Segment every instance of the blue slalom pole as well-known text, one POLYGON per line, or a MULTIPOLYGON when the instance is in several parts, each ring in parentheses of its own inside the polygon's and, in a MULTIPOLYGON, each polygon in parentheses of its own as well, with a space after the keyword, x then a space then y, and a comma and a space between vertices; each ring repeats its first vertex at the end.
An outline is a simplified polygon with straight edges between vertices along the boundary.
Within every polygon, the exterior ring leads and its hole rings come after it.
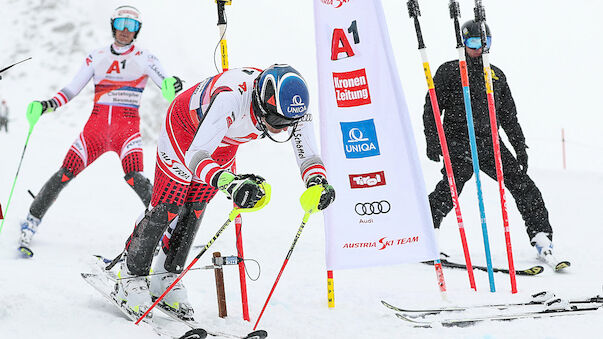
POLYGON ((467 66, 463 43, 461 38, 459 20, 460 8, 457 0, 450 0, 449 8, 451 18, 454 19, 455 33, 457 41, 457 49, 459 56, 459 65, 463 90, 463 95, 466 113, 467 125, 471 151, 473 168, 476 180, 478 201, 480 213, 480 217, 487 265, 487 268, 491 292, 495 292, 495 286, 490 248, 487 227, 484 203, 481 185, 479 161, 473 119, 467 66))

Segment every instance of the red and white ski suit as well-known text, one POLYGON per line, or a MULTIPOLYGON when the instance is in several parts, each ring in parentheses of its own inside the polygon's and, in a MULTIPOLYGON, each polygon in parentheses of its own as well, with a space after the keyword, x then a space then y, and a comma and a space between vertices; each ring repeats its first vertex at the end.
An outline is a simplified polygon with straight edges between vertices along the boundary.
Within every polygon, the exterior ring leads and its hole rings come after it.
POLYGON ((81 68, 70 84, 59 91, 54 98, 60 107, 78 95, 92 77, 95 85, 94 104, 92 112, 83 130, 70 148, 61 166, 70 171, 75 176, 97 159, 101 155, 108 151, 116 152, 120 157, 124 173, 139 172, 143 171, 142 139, 139 130, 140 117, 138 112, 141 96, 149 76, 160 89, 165 75, 163 68, 158 59, 147 51, 132 45, 120 49, 113 44, 94 51, 87 56, 81 68))
MULTIPOLYGON (((215 195, 217 178, 223 169, 231 169, 238 146, 261 137, 263 132, 259 128, 258 122, 252 108, 252 91, 255 80, 261 71, 254 68, 241 68, 230 70, 204 80, 179 95, 169 107, 165 122, 159 135, 153 194, 151 203, 152 207, 162 203, 181 205, 185 202, 207 202, 215 195)), ((326 177, 326 172, 317 150, 311 117, 309 115, 301 121, 291 141, 301 176, 304 183, 312 174, 321 174, 326 177)))

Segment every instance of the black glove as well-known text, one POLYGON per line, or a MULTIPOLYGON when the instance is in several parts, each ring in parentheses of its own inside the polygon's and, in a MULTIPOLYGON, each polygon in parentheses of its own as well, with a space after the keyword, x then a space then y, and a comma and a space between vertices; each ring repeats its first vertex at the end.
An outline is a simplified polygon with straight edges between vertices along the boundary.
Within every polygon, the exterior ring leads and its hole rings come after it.
POLYGON ((429 159, 435 162, 439 162, 440 161, 440 157, 442 154, 441 149, 437 143, 428 143, 427 145, 427 149, 426 154, 428 158, 429 159))
POLYGON ((321 185, 325 188, 322 192, 318 206, 318 210, 323 210, 329 206, 335 199, 335 191, 333 186, 329 185, 326 178, 321 175, 314 175, 309 178, 306 184, 307 188, 317 185, 321 185))
POLYGON ((181 79, 179 77, 175 76, 173 78, 177 81, 174 84, 175 93, 176 93, 180 92, 183 88, 183 83, 181 79))
POLYGON ((41 101, 40 102, 42 106, 42 114, 54 111, 58 106, 58 104, 54 98, 53 99, 41 101))
POLYGON ((235 175, 225 170, 220 176, 218 180, 218 188, 227 195, 228 199, 232 199, 237 206, 241 208, 253 208, 257 203, 266 193, 260 185, 266 180, 258 175, 248 174, 235 175))
POLYGON ((516 151, 517 159, 517 161, 520 167, 520 170, 525 174, 527 173, 528 167, 528 156, 526 151, 527 147, 527 146, 524 148, 520 148, 520 149, 516 151))

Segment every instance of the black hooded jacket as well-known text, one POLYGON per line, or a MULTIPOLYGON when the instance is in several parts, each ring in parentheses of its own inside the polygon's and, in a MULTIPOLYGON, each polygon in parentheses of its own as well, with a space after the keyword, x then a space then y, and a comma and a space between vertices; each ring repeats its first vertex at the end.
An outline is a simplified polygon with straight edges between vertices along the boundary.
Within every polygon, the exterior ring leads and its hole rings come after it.
MULTIPOLYGON (((462 145, 461 150, 470 151, 465 107, 458 60, 453 60, 442 64, 438 69, 434 77, 435 88, 441 113, 444 114, 444 129, 448 145, 452 142, 458 145, 462 145)), ((483 70, 482 58, 473 58, 467 57, 467 64, 474 124, 479 154, 485 151, 492 152, 492 141, 488 107, 483 70)), ((517 119, 516 107, 504 74, 499 68, 492 65, 494 94, 498 126, 503 128, 509 139, 515 151, 521 150, 526 148, 524 135, 517 119)), ((436 148, 441 152, 439 140, 430 99, 428 92, 424 109, 423 121, 428 150, 436 148)), ((452 153, 456 149, 450 149, 452 153)))

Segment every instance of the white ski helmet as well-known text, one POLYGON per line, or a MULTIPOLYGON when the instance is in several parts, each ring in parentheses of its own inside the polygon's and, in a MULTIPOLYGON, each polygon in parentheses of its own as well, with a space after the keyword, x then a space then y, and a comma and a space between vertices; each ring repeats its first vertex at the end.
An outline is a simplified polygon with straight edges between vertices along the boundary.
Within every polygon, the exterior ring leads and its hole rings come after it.
POLYGON ((138 34, 140 31, 142 24, 141 14, 139 10, 132 6, 124 5, 125 6, 120 6, 115 9, 111 18, 110 23, 111 21, 111 27, 114 38, 116 29, 114 25, 114 21, 119 18, 130 19, 134 20, 138 22, 138 28, 135 32, 134 39, 136 39, 138 34))

